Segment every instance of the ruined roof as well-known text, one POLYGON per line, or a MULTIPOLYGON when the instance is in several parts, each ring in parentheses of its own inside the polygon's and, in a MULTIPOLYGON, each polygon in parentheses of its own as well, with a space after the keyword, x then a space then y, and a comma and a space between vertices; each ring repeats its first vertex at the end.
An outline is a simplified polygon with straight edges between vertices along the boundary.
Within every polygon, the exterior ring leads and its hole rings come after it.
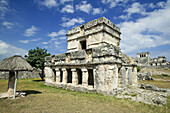
POLYGON ((150 52, 144 52, 140 53, 136 53, 137 55, 144 54, 150 54, 150 52))
POLYGON ((158 58, 167 58, 164 56, 158 56, 158 58))
POLYGON ((66 35, 67 36, 73 34, 74 34, 81 31, 81 27, 82 28, 85 30, 90 28, 99 24, 105 23, 106 25, 110 27, 116 31, 120 33, 120 29, 114 24, 109 20, 107 18, 103 17, 96 19, 82 25, 74 28, 68 31, 66 35))
POLYGON ((4 59, 0 64, 0 71, 29 71, 34 69, 31 67, 31 66, 25 59, 18 55, 15 55, 4 59))

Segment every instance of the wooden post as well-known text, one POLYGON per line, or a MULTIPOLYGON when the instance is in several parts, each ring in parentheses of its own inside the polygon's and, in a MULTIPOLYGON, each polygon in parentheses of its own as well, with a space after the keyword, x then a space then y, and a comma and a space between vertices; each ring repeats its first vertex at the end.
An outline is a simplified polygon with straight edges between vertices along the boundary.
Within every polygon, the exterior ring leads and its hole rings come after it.
POLYGON ((8 86, 8 91, 7 92, 8 96, 13 96, 14 89, 15 77, 15 72, 11 71, 9 71, 9 75, 8 86))
POLYGON ((17 83, 18 75, 18 71, 16 71, 16 75, 14 88, 14 92, 13 99, 15 99, 16 91, 17 83))

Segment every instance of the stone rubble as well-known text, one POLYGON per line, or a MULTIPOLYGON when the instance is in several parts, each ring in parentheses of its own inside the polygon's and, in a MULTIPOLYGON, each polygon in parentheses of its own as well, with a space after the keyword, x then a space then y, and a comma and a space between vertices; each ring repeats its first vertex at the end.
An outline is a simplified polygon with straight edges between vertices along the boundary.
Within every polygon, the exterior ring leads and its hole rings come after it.
POLYGON ((150 72, 139 72, 137 73, 138 79, 139 81, 148 80, 154 80, 154 77, 153 79, 150 72))
MULTIPOLYGON (((162 105, 166 104, 166 100, 170 94, 169 89, 164 89, 164 90, 161 88, 156 88, 160 90, 155 90, 155 86, 151 85, 153 88, 154 86, 153 90, 145 90, 148 89, 148 88, 144 89, 133 87, 127 88, 115 96, 117 98, 129 99, 130 100, 144 103, 148 104, 157 105, 162 105)), ((151 88, 149 86, 149 89, 153 89, 151 88)))

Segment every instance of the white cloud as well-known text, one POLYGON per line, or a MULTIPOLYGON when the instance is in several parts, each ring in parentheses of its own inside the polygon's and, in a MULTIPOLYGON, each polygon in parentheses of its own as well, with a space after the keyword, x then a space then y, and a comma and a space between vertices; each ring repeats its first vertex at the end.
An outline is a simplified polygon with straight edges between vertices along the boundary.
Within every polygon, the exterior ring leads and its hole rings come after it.
POLYGON ((60 0, 60 3, 63 4, 66 2, 72 2, 74 0, 60 0))
POLYGON ((59 39, 63 39, 62 40, 66 39, 66 37, 59 37, 59 39))
POLYGON ((42 2, 43 1, 38 2, 41 4, 39 5, 43 5, 47 7, 48 8, 50 8, 58 6, 58 2, 57 4, 56 0, 45 0, 42 2))
POLYGON ((12 45, 8 44, 7 43, 2 41, 1 39, 0 41, 0 61, 5 58, 13 55, 22 55, 23 56, 27 54, 27 50, 25 50, 21 48, 16 47, 12 45))
POLYGON ((155 5, 152 3, 151 3, 147 6, 150 8, 155 8, 155 5))
POLYGON ((103 10, 100 8, 93 8, 93 10, 92 14, 94 15, 98 14, 102 14, 106 12, 106 8, 105 10, 103 10))
POLYGON ((60 43, 56 41, 55 44, 57 45, 61 44, 60 43))
POLYGON ((112 8, 113 8, 117 6, 118 5, 126 4, 129 0, 102 0, 100 1, 104 4, 109 4, 111 9, 112 8))
POLYGON ((119 25, 122 32, 122 40, 121 47, 123 51, 123 52, 127 53, 136 52, 139 50, 147 48, 160 46, 162 45, 166 45, 170 44, 170 24, 169 19, 170 21, 170 15, 167 14, 170 14, 170 0, 168 0, 165 7, 162 9, 156 10, 152 12, 150 12, 148 16, 140 19, 136 20, 136 22, 131 22, 133 21, 128 22, 124 22, 119 25))
POLYGON ((61 26, 66 27, 74 26, 76 23, 82 24, 81 23, 85 22, 82 18, 78 17, 80 18, 73 18, 71 19, 63 17, 62 20, 65 22, 61 24, 61 26))
POLYGON ((127 9, 123 11, 128 13, 128 16, 130 16, 135 13, 140 13, 138 14, 146 15, 145 9, 144 6, 137 2, 136 2, 131 5, 132 6, 127 9))
POLYGON ((63 13, 64 12, 70 13, 74 13, 74 9, 72 5, 67 5, 63 8, 62 8, 61 12, 63 13))
POLYGON ((19 40, 19 42, 24 43, 35 42, 41 40, 43 38, 36 38, 38 39, 26 40, 19 40))
POLYGON ((1 24, 4 25, 7 29, 11 29, 12 28, 14 24, 10 22, 5 21, 1 24))
POLYGON ((120 15, 118 18, 125 20, 128 20, 129 19, 128 15, 120 15))
POLYGON ((28 37, 33 36, 36 32, 37 30, 38 32, 38 28, 33 25, 32 24, 31 28, 26 29, 24 35, 28 37))
POLYGON ((151 3, 147 6, 150 8, 161 8, 165 7, 165 2, 159 2, 155 5, 152 3, 151 3))
POLYGON ((89 13, 92 9, 92 5, 91 4, 87 4, 87 1, 82 1, 82 3, 78 5, 76 5, 76 10, 79 10, 89 14, 89 13))
POLYGON ((41 44, 45 45, 49 43, 47 42, 42 42, 41 44))
POLYGON ((170 60, 170 53, 169 55, 170 51, 170 48, 169 50, 165 50, 153 52, 151 53, 151 57, 154 58, 155 58, 161 55, 161 56, 165 56, 169 62, 170 60))
POLYGON ((0 0, 0 18, 4 18, 5 14, 9 11, 8 1, 4 0, 0 0))
POLYGON ((29 40, 21 40, 18 42, 25 43, 29 43, 29 40))
POLYGON ((162 8, 163 7, 165 6, 165 2, 159 2, 158 1, 157 6, 162 8))
POLYGON ((61 30, 58 32, 52 32, 49 34, 47 35, 50 37, 54 38, 61 35, 65 35, 66 34, 66 30, 61 30))

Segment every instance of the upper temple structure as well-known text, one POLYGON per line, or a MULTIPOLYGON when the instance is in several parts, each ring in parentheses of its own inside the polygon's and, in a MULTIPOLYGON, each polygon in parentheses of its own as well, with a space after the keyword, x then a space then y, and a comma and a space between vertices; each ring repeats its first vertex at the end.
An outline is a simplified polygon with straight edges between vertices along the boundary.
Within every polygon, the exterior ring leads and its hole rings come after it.
POLYGON ((131 60, 128 56, 122 53, 119 47, 120 40, 120 29, 110 21, 104 17, 91 21, 80 26, 74 28, 68 31, 66 35, 68 38, 67 40, 68 44, 67 49, 67 53, 60 54, 46 57, 45 62, 45 70, 44 68, 45 76, 45 84, 51 86, 84 92, 88 91, 100 93, 107 94, 113 93, 114 90, 124 88, 128 85, 137 86, 137 67, 131 60))

